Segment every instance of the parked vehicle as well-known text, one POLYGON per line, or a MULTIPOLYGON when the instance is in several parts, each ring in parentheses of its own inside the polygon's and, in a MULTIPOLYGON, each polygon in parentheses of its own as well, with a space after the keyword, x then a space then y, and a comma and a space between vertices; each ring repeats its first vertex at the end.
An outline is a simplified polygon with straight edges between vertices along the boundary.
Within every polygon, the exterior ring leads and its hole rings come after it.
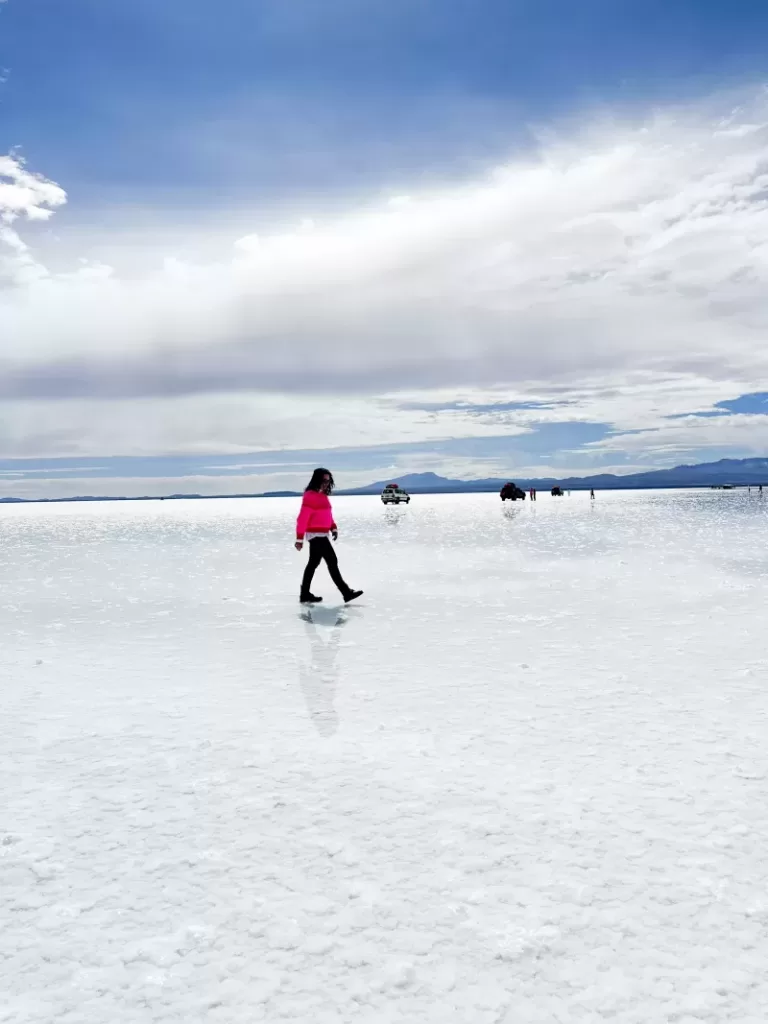
POLYGON ((561 488, 556 485, 551 490, 551 496, 563 496, 563 492, 561 488))
POLYGON ((384 504, 394 503, 398 504, 402 502, 410 503, 410 495, 396 483, 391 483, 386 485, 381 495, 381 499, 384 504))
POLYGON ((513 482, 508 482, 501 488, 500 495, 502 501, 509 500, 525 500, 525 492, 521 489, 513 482))

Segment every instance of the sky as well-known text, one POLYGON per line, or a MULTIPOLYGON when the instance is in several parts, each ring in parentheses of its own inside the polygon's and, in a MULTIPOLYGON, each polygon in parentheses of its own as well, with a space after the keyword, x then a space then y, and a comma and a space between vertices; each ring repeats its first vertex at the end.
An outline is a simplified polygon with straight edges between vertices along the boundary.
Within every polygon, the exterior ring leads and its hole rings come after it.
POLYGON ((424 471, 465 478, 624 473, 768 452, 768 4, 744 0, 319 0, 131 0, 0 0, 0 497, 251 492, 302 487, 314 465, 329 465, 343 487, 424 471))

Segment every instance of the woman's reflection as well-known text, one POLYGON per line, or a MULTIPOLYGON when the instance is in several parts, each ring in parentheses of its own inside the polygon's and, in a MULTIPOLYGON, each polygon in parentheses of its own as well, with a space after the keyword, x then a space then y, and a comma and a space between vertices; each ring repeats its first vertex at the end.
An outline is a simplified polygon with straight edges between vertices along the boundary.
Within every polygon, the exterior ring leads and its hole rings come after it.
POLYGON ((337 660, 342 628, 349 619, 343 608, 325 609, 316 605, 305 609, 300 613, 310 645, 310 664, 304 663, 299 667, 299 679, 310 718, 320 735, 327 739, 338 731, 338 717, 334 704, 339 671, 337 660))

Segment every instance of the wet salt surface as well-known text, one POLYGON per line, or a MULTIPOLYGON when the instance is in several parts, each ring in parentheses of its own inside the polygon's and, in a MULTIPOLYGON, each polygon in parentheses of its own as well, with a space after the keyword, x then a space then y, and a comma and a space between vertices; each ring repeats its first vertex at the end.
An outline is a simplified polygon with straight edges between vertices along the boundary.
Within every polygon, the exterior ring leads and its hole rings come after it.
POLYGON ((374 498, 336 498, 341 570, 365 598, 344 610, 322 568, 314 590, 325 595, 324 606, 302 611, 296 599, 303 558, 291 549, 296 502, 284 499, 0 507, 2 686, 0 693, 0 1020, 18 1024, 211 1021, 413 1022, 477 1024, 589 1021, 764 1022, 768 1012, 768 757, 766 753, 768 493, 690 492, 601 493, 502 505, 496 495, 416 496, 409 507, 385 508, 374 498))

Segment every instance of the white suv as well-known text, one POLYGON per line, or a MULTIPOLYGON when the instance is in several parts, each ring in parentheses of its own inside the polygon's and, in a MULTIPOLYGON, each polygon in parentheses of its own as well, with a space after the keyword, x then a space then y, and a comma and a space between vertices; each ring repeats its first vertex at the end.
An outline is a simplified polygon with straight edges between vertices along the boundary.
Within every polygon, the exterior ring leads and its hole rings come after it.
POLYGON ((384 504, 395 503, 399 504, 400 502, 410 503, 410 495, 396 483, 392 483, 385 486, 380 498, 384 504))

